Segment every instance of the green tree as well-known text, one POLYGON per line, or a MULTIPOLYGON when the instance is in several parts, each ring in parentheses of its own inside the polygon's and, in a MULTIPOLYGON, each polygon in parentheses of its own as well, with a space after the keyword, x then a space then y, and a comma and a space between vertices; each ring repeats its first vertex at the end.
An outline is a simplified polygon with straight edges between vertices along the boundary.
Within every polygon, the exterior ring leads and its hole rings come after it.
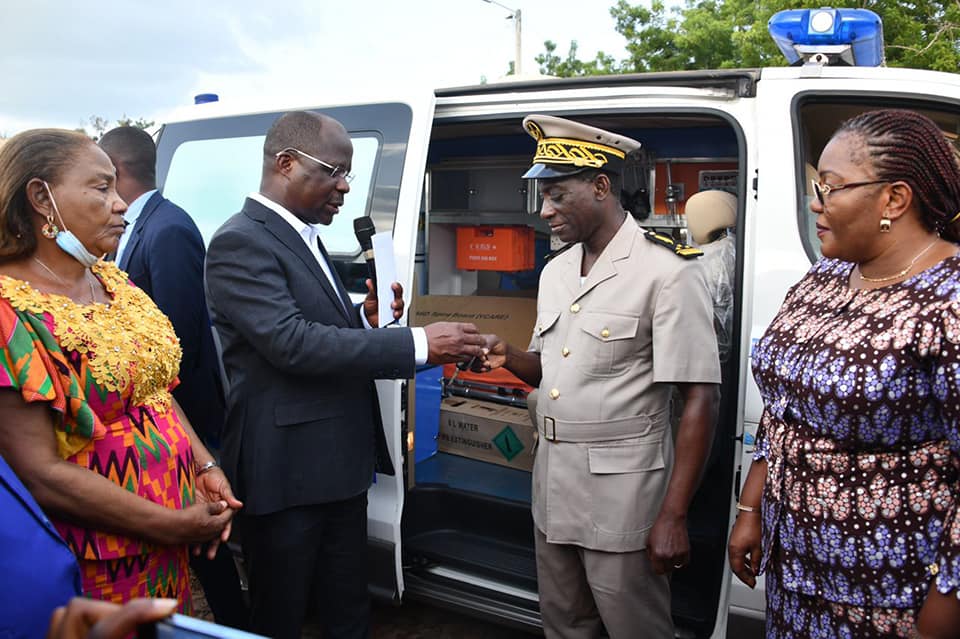
POLYGON ((566 59, 554 54, 558 45, 549 40, 544 43, 546 52, 537 56, 536 60, 541 66, 541 72, 551 75, 564 77, 616 73, 619 69, 616 60, 600 51, 595 60, 588 62, 581 61, 577 57, 578 46, 576 41, 571 42, 570 48, 566 59))
MULTIPOLYGON (((86 127, 82 125, 74 130, 88 136, 96 142, 102 137, 105 132, 111 128, 109 120, 100 116, 93 115, 89 119, 89 125, 93 132, 92 134, 87 131, 86 127)), ((133 126, 142 129, 148 129, 154 125, 154 121, 141 118, 133 119, 123 114, 123 116, 117 120, 115 126, 133 126)))
MULTIPOLYGON (((620 0, 609 10, 617 30, 627 41, 627 58, 619 62, 601 51, 591 63, 578 60, 576 42, 572 42, 566 59, 556 54, 557 45, 551 41, 544 42, 545 52, 536 57, 543 73, 565 77, 606 73, 736 68, 785 65, 786 61, 768 34, 767 23, 776 12, 786 9, 818 8, 826 4, 821 0, 685 0, 684 5, 667 7, 663 0, 653 0, 649 8, 620 0)), ((960 1, 914 0, 908 3, 892 0, 844 0, 832 6, 870 9, 882 17, 884 29, 886 62, 890 66, 919 68, 956 72, 960 67, 960 1)))
POLYGON ((117 126, 130 126, 142 129, 150 129, 155 123, 154 121, 143 118, 131 119, 124 114, 121 118, 117 120, 117 126))

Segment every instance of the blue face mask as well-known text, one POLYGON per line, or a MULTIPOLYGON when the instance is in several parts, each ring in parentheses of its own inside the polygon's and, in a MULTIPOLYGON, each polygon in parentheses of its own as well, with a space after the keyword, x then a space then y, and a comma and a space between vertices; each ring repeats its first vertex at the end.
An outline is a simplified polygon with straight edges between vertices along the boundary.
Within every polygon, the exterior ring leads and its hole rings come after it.
POLYGON ((76 236, 67 230, 63 230, 58 233, 55 242, 62 250, 70 255, 86 267, 90 268, 97 262, 99 258, 90 253, 86 249, 76 236))
POLYGON ((51 200, 51 203, 63 228, 57 234, 55 240, 58 247, 82 264, 87 268, 91 267, 98 261, 98 257, 91 254, 74 234, 67 229, 48 184, 43 182, 46 189, 51 200))

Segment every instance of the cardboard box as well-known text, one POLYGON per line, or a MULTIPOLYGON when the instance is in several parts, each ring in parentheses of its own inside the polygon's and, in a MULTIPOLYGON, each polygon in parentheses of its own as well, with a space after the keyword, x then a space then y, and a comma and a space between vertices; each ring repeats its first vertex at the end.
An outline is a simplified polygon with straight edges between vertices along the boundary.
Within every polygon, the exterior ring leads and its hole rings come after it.
POLYGON ((444 452, 527 471, 533 470, 535 431, 527 409, 460 397, 448 397, 441 402, 438 438, 438 450, 444 452))
POLYGON ((497 335, 516 347, 525 350, 529 344, 536 322, 536 300, 532 298, 481 296, 428 295, 414 297, 411 308, 411 326, 424 326, 432 322, 445 321, 467 322, 475 324, 482 333, 491 333, 497 335))
POLYGON ((456 268, 463 270, 476 270, 510 272, 534 269, 535 264, 534 247, 535 234, 533 228, 528 226, 461 226, 456 229, 457 248, 456 253, 456 268))

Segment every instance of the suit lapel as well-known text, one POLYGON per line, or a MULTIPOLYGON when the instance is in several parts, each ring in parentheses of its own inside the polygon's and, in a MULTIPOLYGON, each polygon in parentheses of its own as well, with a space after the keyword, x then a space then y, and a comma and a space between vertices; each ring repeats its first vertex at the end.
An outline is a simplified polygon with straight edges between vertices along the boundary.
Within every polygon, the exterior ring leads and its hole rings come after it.
POLYGON ((247 198, 242 211, 252 219, 262 222, 269 232, 290 251, 296 255, 303 263, 306 268, 319 282, 321 287, 330 299, 334 306, 346 320, 349 326, 351 321, 338 295, 313 254, 309 249, 301 236, 289 224, 273 211, 254 200, 247 198))
POLYGON ((574 300, 581 298, 602 282, 615 276, 617 272, 615 267, 609 256, 604 251, 594 264, 574 300))
POLYGON ((557 259, 561 259, 563 267, 562 281, 569 292, 571 300, 577 298, 580 294, 581 287, 580 276, 580 271, 583 253, 583 246, 581 242, 574 246, 560 255, 557 259))
POLYGON ((126 271, 132 256, 136 250, 143 236, 143 231, 150 217, 155 213, 163 199, 162 195, 158 191, 151 196, 145 204, 133 227, 130 238, 126 245, 122 256, 118 264, 119 269, 126 271))
MULTIPOLYGON (((329 267, 335 283, 338 294, 342 302, 344 309, 348 310, 353 308, 353 304, 332 261, 329 256, 322 241, 318 236, 317 241, 320 250, 329 267)), ((355 326, 354 319, 348 311, 347 318, 351 326, 355 326)))
MULTIPOLYGON (((620 261, 629 257, 634 242, 638 232, 638 226, 629 214, 620 228, 604 249, 591 269, 586 279, 575 296, 574 300, 581 298, 603 281, 607 280, 617 275, 616 262, 620 261)), ((576 272, 578 280, 579 274, 580 260, 578 258, 576 272)), ((580 255, 582 255, 582 245, 580 255)))

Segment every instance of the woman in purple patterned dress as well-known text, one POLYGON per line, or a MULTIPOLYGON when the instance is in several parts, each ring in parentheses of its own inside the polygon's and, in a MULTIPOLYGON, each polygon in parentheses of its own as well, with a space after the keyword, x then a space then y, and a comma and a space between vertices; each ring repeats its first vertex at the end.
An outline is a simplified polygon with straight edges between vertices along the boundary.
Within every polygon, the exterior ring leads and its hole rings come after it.
POLYGON ((956 515, 960 470, 960 258, 957 245, 960 214, 960 170, 949 143, 932 120, 910 111, 868 111, 844 123, 821 153, 814 205, 823 257, 789 293, 752 355, 753 372, 764 401, 755 457, 741 495, 740 510, 728 547, 732 571, 752 588, 757 574, 766 574, 767 638, 960 637, 960 523, 956 515))

